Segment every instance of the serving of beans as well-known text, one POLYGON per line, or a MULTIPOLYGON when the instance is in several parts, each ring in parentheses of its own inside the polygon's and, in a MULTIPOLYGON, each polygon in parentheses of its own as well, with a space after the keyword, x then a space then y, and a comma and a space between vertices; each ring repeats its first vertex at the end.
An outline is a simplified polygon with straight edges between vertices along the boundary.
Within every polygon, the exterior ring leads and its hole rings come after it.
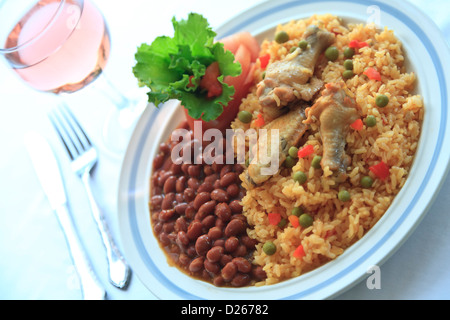
MULTIPOLYGON (((244 170, 240 164, 220 164, 215 162, 210 165, 203 162, 202 164, 173 163, 171 157, 171 151, 178 143, 171 142, 161 144, 157 155, 153 161, 153 170, 151 181, 150 207, 152 226, 161 246, 167 254, 168 258, 180 269, 193 277, 210 282, 216 286, 244 287, 267 278, 261 267, 252 264, 252 257, 257 241, 251 238, 247 234, 248 223, 246 218, 242 213, 243 208, 240 201, 245 194, 245 190, 240 185, 239 175, 244 170)), ((192 143, 192 150, 199 146, 193 138, 192 143)))

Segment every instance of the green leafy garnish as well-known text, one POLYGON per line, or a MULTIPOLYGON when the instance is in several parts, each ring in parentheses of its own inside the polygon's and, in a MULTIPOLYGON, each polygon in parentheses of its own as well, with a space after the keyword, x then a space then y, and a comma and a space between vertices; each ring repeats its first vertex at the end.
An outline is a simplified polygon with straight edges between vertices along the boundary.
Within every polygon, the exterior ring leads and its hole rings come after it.
POLYGON ((187 110, 191 118, 209 121, 215 120, 223 111, 223 107, 228 104, 235 92, 234 88, 224 83, 224 77, 229 76, 237 76, 241 74, 242 70, 240 63, 236 62, 233 54, 229 51, 225 51, 223 43, 213 42, 216 34, 210 27, 208 22, 201 14, 190 13, 187 20, 176 21, 173 17, 174 37, 161 36, 156 38, 151 45, 143 44, 139 47, 135 56, 137 62, 132 71, 140 83, 150 88, 147 99, 156 106, 170 99, 178 99, 187 110), (207 67, 214 62, 218 62, 221 75, 217 78, 222 86, 222 94, 208 99, 206 90, 199 85, 207 67))

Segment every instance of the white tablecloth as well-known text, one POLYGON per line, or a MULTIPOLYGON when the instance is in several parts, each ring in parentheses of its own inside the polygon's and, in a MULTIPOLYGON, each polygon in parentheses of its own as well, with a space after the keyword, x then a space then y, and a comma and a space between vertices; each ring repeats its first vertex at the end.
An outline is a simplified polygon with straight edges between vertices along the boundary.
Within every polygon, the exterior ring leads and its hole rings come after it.
MULTIPOLYGON (((81 295, 76 273, 69 256, 62 232, 34 172, 23 142, 23 135, 29 131, 37 131, 47 137, 58 154, 69 191, 69 198, 76 223, 100 281, 106 289, 108 299, 155 299, 134 273, 127 290, 117 289, 108 282, 106 261, 102 244, 89 210, 87 199, 80 181, 70 170, 68 160, 47 119, 47 113, 58 101, 52 96, 34 91, 21 82, 5 64, 0 63, 0 137, 1 141, 0 178, 0 299, 80 299, 81 295)), ((381 289, 368 290, 364 280, 336 299, 450 299, 450 220, 448 216, 450 205, 450 178, 447 179, 434 204, 417 229, 398 251, 381 267, 381 289)), ((141 42, 151 42, 156 36, 172 33, 171 19, 173 15, 184 19, 188 12, 199 12, 207 17, 213 27, 217 27, 238 13, 260 2, 260 0, 237 0, 219 1, 193 0, 189 1, 169 0, 161 2, 141 0, 119 1, 94 0, 107 19, 112 37, 112 51, 107 70, 108 77, 122 90, 127 92, 136 88, 136 82, 131 72, 136 48, 141 42)), ((93 188, 113 235, 121 248, 117 218, 116 200, 122 159, 112 157, 102 151, 100 162, 94 174, 92 182, 93 188)), ((95 143, 101 147, 102 141, 100 124, 111 106, 97 94, 95 83, 84 90, 65 98, 95 143)), ((411 0, 434 20, 450 42, 449 1, 437 1, 411 0)))

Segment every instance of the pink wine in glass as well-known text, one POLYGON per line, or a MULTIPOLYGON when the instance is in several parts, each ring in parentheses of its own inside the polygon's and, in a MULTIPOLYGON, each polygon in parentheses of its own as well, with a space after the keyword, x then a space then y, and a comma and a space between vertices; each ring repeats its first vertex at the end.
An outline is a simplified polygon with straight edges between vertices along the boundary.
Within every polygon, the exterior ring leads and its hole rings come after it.
POLYGON ((73 92, 82 88, 94 80, 102 71, 106 64, 110 49, 110 40, 109 33, 102 15, 94 5, 88 0, 81 1, 69 0, 64 1, 46 0, 41 0, 22 18, 9 34, 5 47, 17 49, 6 56, 10 63, 21 78, 37 90, 57 93, 64 92, 73 92))

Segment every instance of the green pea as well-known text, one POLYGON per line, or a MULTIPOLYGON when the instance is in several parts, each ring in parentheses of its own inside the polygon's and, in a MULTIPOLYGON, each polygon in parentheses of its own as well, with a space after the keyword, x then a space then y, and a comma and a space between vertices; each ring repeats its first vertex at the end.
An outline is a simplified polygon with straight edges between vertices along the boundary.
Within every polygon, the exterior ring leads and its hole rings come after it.
POLYGON ((301 40, 298 45, 302 50, 305 50, 308 46, 308 42, 305 40, 301 40))
POLYGON ((279 31, 275 36, 275 41, 280 44, 287 42, 289 40, 289 36, 287 32, 285 31, 279 31))
POLYGON ((351 198, 350 193, 346 190, 341 190, 338 194, 338 199, 341 201, 346 202, 350 200, 351 198))
POLYGON ((353 77, 354 75, 353 71, 351 70, 346 70, 343 72, 343 76, 345 79, 349 79, 353 77))
POLYGON ((287 156, 285 160, 285 165, 287 168, 291 168, 295 166, 296 162, 296 159, 292 158, 294 157, 288 156, 287 156))
POLYGON ((303 184, 307 181, 307 177, 305 173, 301 171, 298 171, 294 173, 293 177, 294 181, 298 182, 301 186, 303 184))
POLYGON ((286 226, 287 224, 287 219, 283 218, 282 218, 278 224, 278 227, 282 228, 286 226))
POLYGON ((291 47, 291 50, 290 48, 289 53, 293 53, 298 47, 291 47))
POLYGON ((246 123, 250 123, 252 121, 252 117, 253 118, 251 113, 247 111, 243 110, 238 113, 238 118, 241 122, 246 123))
POLYGON ((291 212, 291 214, 296 216, 299 217, 302 213, 303 215, 303 208, 301 207, 294 207, 291 212))
POLYGON ((345 48, 343 53, 345 58, 352 58, 354 56, 355 52, 353 48, 347 47, 345 48))
POLYGON ((302 227, 306 228, 312 225, 313 223, 313 218, 309 215, 305 213, 301 215, 300 215, 299 219, 299 223, 302 227))
POLYGON ((346 70, 353 70, 353 61, 350 59, 348 59, 344 61, 344 64, 343 64, 346 70))
POLYGON ((313 161, 312 159, 311 166, 315 169, 320 169, 321 167, 321 163, 322 157, 317 155, 315 157, 314 155, 313 161))
POLYGON ((369 127, 374 127, 376 124, 376 117, 372 115, 368 115, 365 120, 366 125, 369 127))
POLYGON ((380 94, 376 97, 375 101, 376 105, 381 108, 385 107, 389 103, 389 99, 386 95, 382 94, 380 94))
POLYGON ((332 47, 328 47, 325 52, 325 56, 326 56, 328 60, 333 61, 337 60, 339 56, 339 52, 337 48, 334 46, 330 46, 332 47))
POLYGON ((274 243, 270 241, 266 241, 268 242, 264 243, 263 248, 264 253, 268 255, 272 255, 275 254, 277 249, 274 243))
POLYGON ((289 156, 291 156, 293 158, 298 158, 298 148, 297 148, 293 146, 293 147, 290 148, 288 152, 289 156))
POLYGON ((369 176, 365 176, 361 178, 360 183, 363 188, 368 188, 372 187, 374 180, 369 176))

